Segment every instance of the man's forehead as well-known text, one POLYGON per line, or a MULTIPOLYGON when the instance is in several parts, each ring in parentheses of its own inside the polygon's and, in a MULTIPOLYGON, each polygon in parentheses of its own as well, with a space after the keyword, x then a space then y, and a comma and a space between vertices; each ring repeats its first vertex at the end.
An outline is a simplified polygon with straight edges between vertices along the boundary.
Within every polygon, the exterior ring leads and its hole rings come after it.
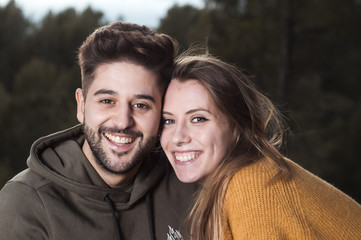
POLYGON ((159 75, 140 66, 123 62, 117 62, 115 63, 105 64, 98 66, 95 72, 93 80, 89 87, 88 93, 94 96, 104 94, 112 95, 122 97, 134 97, 138 98, 143 95, 152 97, 153 99, 163 95, 163 88, 159 86, 159 75))

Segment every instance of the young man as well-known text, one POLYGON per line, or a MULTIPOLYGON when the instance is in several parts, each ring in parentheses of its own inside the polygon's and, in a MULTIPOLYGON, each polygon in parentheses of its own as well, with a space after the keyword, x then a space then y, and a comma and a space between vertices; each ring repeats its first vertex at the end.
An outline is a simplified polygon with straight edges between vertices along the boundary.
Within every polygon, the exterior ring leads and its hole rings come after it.
POLYGON ((176 46, 169 36, 151 31, 146 27, 127 23, 117 22, 98 29, 88 37, 79 50, 79 60, 82 76, 82 89, 76 90, 77 110, 77 117, 81 125, 39 139, 33 144, 28 162, 29 168, 17 175, 4 186, 0 193, 0 239, 97 239, 181 239, 181 228, 190 203, 195 186, 180 183, 160 151, 151 151, 156 145, 161 116, 162 98, 170 77, 176 46))

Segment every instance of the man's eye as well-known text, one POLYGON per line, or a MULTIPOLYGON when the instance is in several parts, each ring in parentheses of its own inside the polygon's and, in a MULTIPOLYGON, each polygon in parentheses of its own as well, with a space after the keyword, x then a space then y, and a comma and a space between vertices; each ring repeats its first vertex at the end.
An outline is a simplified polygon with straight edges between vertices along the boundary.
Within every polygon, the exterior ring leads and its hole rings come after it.
POLYGON ((141 103, 137 103, 133 105, 135 107, 133 108, 144 109, 149 109, 149 106, 145 104, 141 103))
POLYGON ((105 99, 101 100, 101 103, 108 104, 112 104, 115 102, 112 100, 108 99, 105 99))
POLYGON ((192 118, 192 123, 199 123, 207 121, 209 119, 207 119, 203 117, 196 117, 192 118))

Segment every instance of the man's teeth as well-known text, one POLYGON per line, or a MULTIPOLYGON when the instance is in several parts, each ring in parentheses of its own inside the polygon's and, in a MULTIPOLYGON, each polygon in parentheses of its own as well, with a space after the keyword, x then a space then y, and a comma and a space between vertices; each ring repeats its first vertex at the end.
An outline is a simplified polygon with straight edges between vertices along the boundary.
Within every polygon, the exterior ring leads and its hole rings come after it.
POLYGON ((175 158, 179 161, 189 161, 194 159, 198 157, 199 155, 199 153, 193 153, 189 154, 182 154, 178 155, 180 154, 175 155, 175 158))
POLYGON ((112 135, 108 133, 105 133, 105 136, 112 141, 116 143, 121 144, 131 143, 133 140, 133 138, 121 137, 112 135))

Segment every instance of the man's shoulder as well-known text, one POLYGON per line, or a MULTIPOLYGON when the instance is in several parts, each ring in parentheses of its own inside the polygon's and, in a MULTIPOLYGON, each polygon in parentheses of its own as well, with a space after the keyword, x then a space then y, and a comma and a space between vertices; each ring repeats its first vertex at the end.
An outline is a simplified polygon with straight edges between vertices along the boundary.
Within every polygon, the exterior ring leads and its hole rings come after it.
POLYGON ((26 169, 7 182, 0 192, 0 231, 2 235, 0 239, 25 239, 31 235, 34 234, 39 237, 40 232, 39 229, 44 229, 43 222, 45 225, 46 219, 46 210, 39 191, 49 183, 46 180, 34 172, 28 169, 26 169))
POLYGON ((39 174, 38 174, 28 168, 19 173, 7 182, 4 187, 13 188, 11 187, 19 188, 19 186, 24 186, 22 187, 32 189, 35 191, 49 184, 51 182, 39 174))
POLYGON ((30 210, 32 206, 36 203, 40 203, 39 198, 38 190, 42 187, 46 185, 49 181, 45 181, 42 177, 30 170, 26 169, 18 174, 6 183, 0 192, 0 210, 1 214, 12 212, 24 211, 24 206, 31 207, 25 211, 30 210))

